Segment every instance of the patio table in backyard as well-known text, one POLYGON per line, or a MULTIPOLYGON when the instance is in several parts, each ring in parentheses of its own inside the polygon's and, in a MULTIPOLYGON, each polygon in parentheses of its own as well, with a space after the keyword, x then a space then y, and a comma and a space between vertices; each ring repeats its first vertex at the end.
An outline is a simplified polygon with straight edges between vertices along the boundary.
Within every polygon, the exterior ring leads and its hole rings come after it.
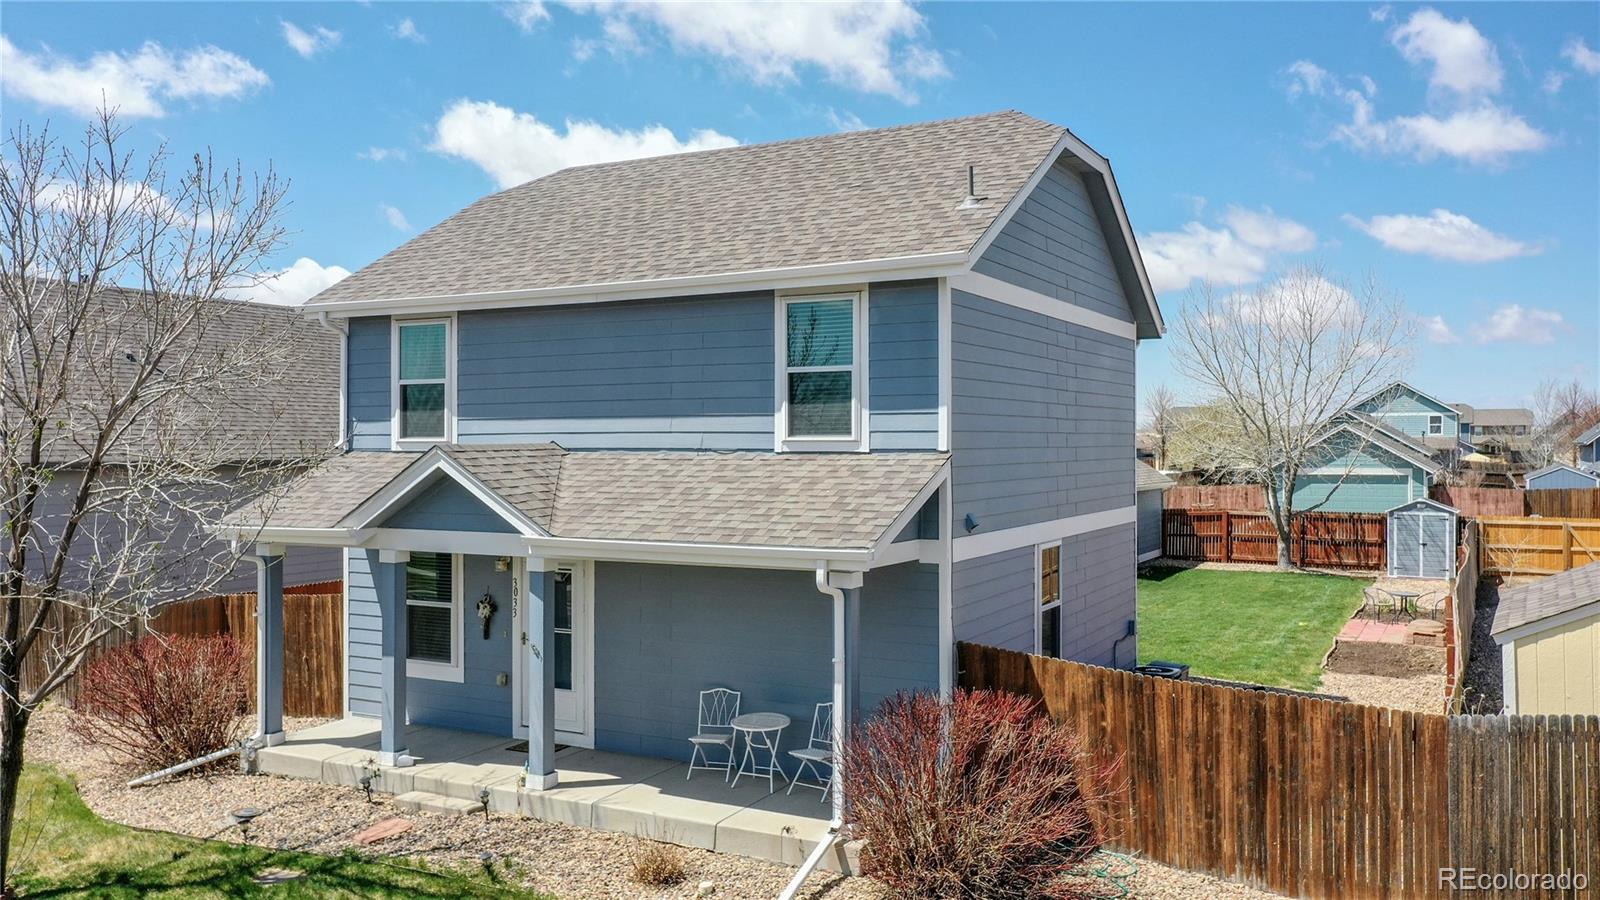
POLYGON ((740 715, 732 720, 736 745, 741 734, 744 738, 745 750, 732 783, 736 788, 742 774, 750 774, 755 777, 767 777, 769 781, 769 793, 775 790, 775 777, 781 773, 778 764, 778 746, 782 730, 791 724, 791 718, 781 713, 759 712, 740 715), (759 753, 771 754, 767 765, 761 764, 759 753))

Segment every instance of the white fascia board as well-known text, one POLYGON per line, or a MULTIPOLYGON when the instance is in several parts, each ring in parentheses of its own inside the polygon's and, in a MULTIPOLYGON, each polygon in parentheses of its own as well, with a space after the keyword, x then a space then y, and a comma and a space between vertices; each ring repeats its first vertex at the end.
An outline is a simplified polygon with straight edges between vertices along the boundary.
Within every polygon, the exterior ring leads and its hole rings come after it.
POLYGON ((1595 600, 1574 608, 1525 623, 1510 629, 1491 635, 1496 642, 1502 645, 1596 616, 1600 614, 1600 600, 1595 600))
POLYGON ((522 556, 526 554, 527 537, 519 534, 463 531, 376 528, 371 530, 361 545, 364 549, 395 550, 493 556, 522 556))
POLYGON ((959 562, 1113 527, 1137 523, 1137 505, 1130 506, 994 531, 963 536, 954 539, 954 560, 959 562))
POLYGON ((370 530, 350 528, 317 528, 267 527, 256 529, 245 527, 228 527, 221 534, 257 543, 270 543, 294 546, 314 546, 347 547, 358 546, 373 534, 370 530))
POLYGON ((708 275, 555 287, 413 297, 404 296, 363 300, 327 301, 313 304, 310 309, 341 317, 420 313, 437 313, 468 309, 488 309, 611 302, 693 294, 726 293, 750 290, 774 290, 828 286, 848 281, 901 280, 934 278, 966 270, 969 254, 959 251, 941 253, 708 275))
POLYGON ((1121 320, 984 274, 969 272, 949 278, 950 288, 1004 304, 1032 311, 1051 318, 1082 326, 1128 340, 1137 340, 1137 324, 1121 320))
POLYGON ((819 561, 825 561, 829 568, 844 571, 863 571, 872 568, 871 551, 752 545, 697 544, 693 543, 547 537, 523 538, 524 554, 552 559, 585 559, 666 563, 694 565, 814 570, 819 561))
MULTIPOLYGON (((897 516, 875 543, 872 552, 875 559, 895 544, 895 539, 916 517, 922 508, 949 479, 952 464, 947 460, 897 516)), ((914 543, 913 540, 900 543, 914 543)))

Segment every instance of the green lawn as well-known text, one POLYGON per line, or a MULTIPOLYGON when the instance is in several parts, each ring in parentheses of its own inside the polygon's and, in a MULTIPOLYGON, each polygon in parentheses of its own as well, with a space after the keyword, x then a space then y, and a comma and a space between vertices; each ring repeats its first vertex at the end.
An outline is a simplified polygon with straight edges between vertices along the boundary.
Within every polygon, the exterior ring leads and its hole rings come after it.
POLYGON ((531 896, 480 871, 468 874, 425 870, 397 860, 381 861, 352 854, 334 857, 259 848, 140 830, 98 819, 82 802, 70 781, 45 765, 26 767, 19 792, 19 821, 13 841, 13 860, 17 867, 16 884, 23 897, 143 897, 192 898, 269 896, 274 898, 349 897, 488 898, 531 896), (304 876, 274 885, 257 883, 257 876, 271 870, 291 870, 304 876))
POLYGON ((1316 574, 1221 571, 1198 569, 1152 568, 1142 571, 1138 583, 1138 642, 1140 662, 1164 660, 1188 663, 1195 675, 1306 690, 1315 689, 1320 682, 1320 664, 1344 623, 1359 606, 1369 580, 1316 574))

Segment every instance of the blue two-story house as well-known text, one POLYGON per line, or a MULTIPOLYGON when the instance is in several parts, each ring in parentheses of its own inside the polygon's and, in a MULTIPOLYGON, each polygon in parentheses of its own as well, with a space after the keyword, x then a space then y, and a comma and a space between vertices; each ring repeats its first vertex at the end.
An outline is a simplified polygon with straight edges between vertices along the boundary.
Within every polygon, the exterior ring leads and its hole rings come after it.
POLYGON ((687 759, 700 690, 719 685, 742 690, 744 708, 784 712, 794 721, 783 745, 804 746, 815 703, 833 698, 841 721, 899 690, 951 691, 959 639, 1125 667, 1135 662, 1135 347, 1164 329, 1109 162, 1065 129, 1012 111, 963 119, 568 169, 481 199, 314 298, 308 308, 344 333, 342 412, 346 450, 270 504, 238 513, 231 532, 252 545, 262 567, 261 743, 281 741, 281 614, 275 615, 283 557, 307 547, 341 547, 347 567, 347 713, 382 720, 381 763, 405 764, 407 723, 527 738, 531 789, 555 783, 554 744, 687 759))

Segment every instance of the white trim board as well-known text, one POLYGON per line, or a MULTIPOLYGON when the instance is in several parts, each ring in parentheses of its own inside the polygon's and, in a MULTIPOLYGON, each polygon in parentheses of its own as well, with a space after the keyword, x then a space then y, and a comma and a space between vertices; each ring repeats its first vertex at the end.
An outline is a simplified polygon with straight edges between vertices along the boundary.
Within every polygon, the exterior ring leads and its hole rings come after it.
POLYGON ((980 532, 955 538, 953 557, 957 563, 1031 545, 1035 545, 1117 526, 1135 524, 1137 517, 1137 505, 1130 505, 1125 507, 1010 528, 987 533, 980 532))
POLYGON ((1137 340, 1137 325, 1036 292, 984 274, 969 272, 947 279, 951 288, 997 302, 1035 312, 1048 317, 1090 328, 1116 337, 1137 340))
POLYGON ((1552 629, 1558 628, 1600 615, 1600 599, 1561 612, 1527 622, 1502 632, 1492 635, 1493 640, 1502 647, 1509 645, 1516 641, 1536 636, 1552 629))
POLYGON ((1154 550, 1138 555, 1137 561, 1141 563, 1162 557, 1163 551, 1158 549, 1159 550, 1154 550))

